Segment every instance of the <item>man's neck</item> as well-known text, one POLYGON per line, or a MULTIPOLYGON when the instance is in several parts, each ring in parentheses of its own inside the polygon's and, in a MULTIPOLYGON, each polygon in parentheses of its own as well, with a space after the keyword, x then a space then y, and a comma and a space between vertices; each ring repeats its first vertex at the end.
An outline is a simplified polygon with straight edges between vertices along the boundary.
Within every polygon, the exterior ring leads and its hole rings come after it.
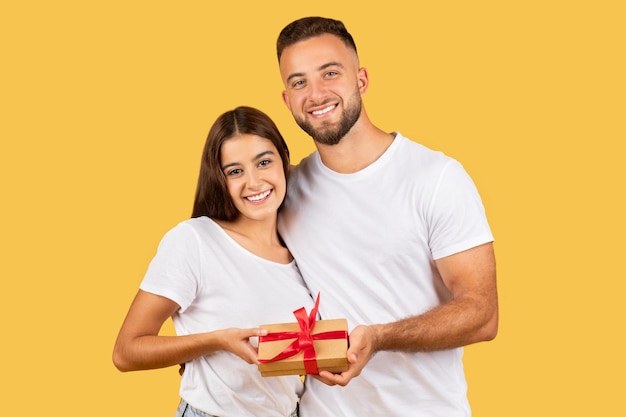
POLYGON ((355 125, 347 135, 336 145, 326 145, 315 143, 322 161, 326 167, 336 172, 344 174, 348 174, 357 172, 365 168, 374 162, 384 153, 394 140, 394 135, 385 132, 370 124, 365 126, 361 126, 355 125))

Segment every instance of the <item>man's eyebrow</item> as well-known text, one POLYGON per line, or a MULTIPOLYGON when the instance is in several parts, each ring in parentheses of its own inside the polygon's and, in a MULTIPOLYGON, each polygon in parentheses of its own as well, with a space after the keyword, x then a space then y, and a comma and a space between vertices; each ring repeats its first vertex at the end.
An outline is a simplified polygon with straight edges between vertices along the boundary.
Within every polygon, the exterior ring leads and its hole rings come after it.
POLYGON ((303 74, 305 73, 294 73, 290 75, 289 75, 287 79, 288 84, 292 79, 297 78, 305 75, 303 74))
MULTIPOLYGON (((318 71, 322 71, 330 67, 338 67, 342 69, 346 68, 341 63, 332 61, 334 62, 329 62, 325 64, 324 64, 318 68, 318 71)), ((288 82, 289 82, 294 78, 296 78, 301 77, 305 75, 304 73, 293 73, 288 76, 287 81, 288 82)))
POLYGON ((330 67, 338 67, 342 69, 346 68, 341 63, 337 62, 330 62, 323 65, 319 68, 320 71, 326 69, 330 67))

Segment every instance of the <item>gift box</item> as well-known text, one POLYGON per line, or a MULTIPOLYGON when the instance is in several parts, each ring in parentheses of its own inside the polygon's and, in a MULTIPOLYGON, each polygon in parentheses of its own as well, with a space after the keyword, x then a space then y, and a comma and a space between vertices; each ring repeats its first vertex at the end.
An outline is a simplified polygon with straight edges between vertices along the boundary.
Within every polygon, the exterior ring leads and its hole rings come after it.
POLYGON ((347 319, 316 320, 317 310, 319 299, 319 294, 315 306, 310 315, 306 315, 304 307, 293 312, 298 322, 261 325, 260 327, 267 329, 269 333, 265 336, 260 336, 258 347, 259 370, 264 377, 286 375, 294 375, 317 374, 322 370, 338 373, 348 369, 347 351, 348 343, 347 319))

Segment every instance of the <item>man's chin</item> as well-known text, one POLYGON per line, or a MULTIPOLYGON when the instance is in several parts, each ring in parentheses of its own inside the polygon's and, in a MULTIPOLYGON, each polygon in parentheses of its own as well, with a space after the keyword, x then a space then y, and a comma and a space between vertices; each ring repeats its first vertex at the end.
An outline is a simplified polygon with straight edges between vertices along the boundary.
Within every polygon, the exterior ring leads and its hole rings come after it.
POLYGON ((340 142, 342 138, 341 137, 333 136, 320 136, 318 137, 312 136, 313 140, 317 143, 324 145, 331 146, 336 145, 340 142))
POLYGON ((329 125, 327 128, 314 128, 311 123, 300 121, 297 118, 296 121, 300 128, 310 136, 317 143, 325 145, 334 145, 338 144, 341 138, 336 129, 331 129, 329 125))

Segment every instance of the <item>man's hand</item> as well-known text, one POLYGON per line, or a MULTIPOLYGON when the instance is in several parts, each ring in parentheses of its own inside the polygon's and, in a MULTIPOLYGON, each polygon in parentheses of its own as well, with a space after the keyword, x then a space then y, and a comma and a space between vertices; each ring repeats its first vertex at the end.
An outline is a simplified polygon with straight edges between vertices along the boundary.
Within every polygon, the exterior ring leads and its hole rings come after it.
POLYGON ((349 383, 351 379, 359 376, 362 370, 375 352, 376 340, 376 332, 374 326, 365 326, 362 325, 355 327, 349 336, 349 347, 347 352, 347 356, 349 364, 349 369, 339 374, 335 374, 327 371, 320 371, 319 375, 314 375, 313 377, 330 386, 336 385, 345 386, 349 383))

